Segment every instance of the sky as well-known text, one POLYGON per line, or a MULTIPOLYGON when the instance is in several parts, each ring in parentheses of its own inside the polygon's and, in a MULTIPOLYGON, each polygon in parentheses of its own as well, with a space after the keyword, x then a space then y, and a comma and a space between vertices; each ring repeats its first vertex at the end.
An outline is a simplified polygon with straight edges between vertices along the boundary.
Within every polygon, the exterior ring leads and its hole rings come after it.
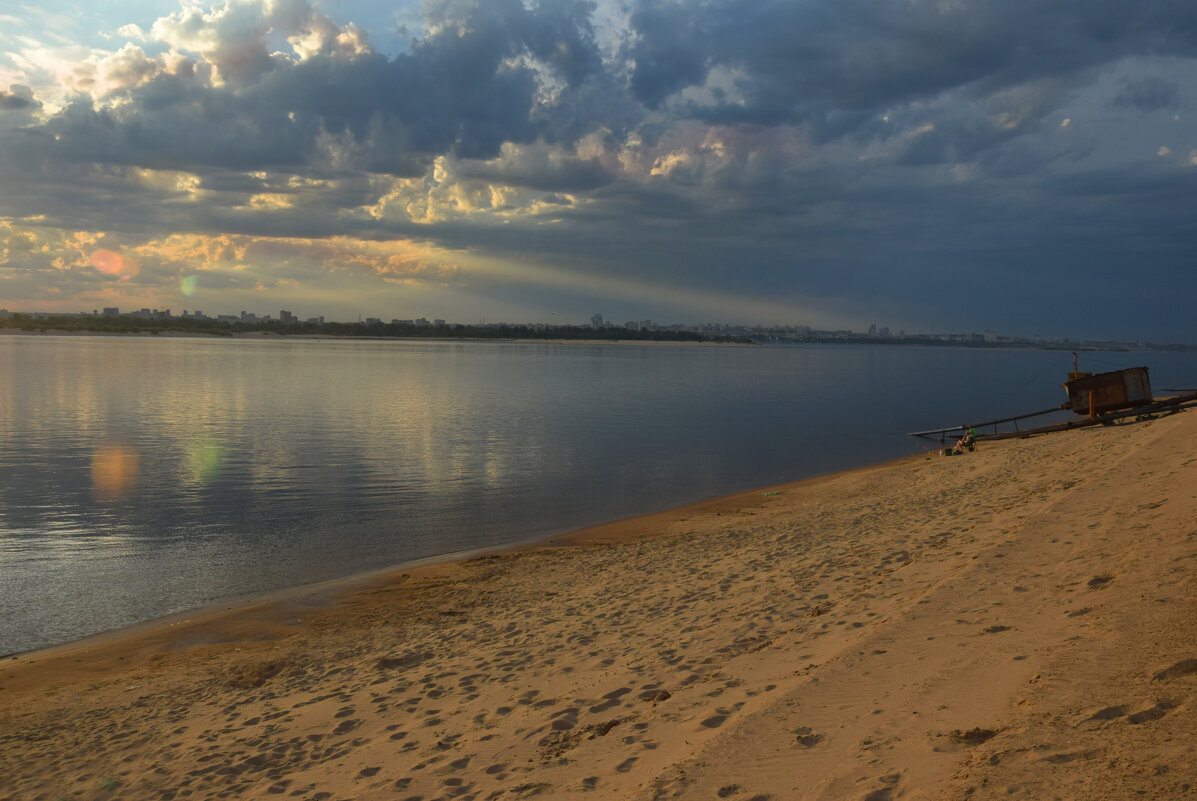
POLYGON ((595 312, 612 321, 711 322, 944 333, 989 330, 1011 335, 1197 342, 1197 5, 1190 0, 540 0, 228 0, 219 3, 159 0, 8 0, 0 5, 0 306, 11 311, 89 311, 105 307, 324 315, 328 320, 442 318, 455 322, 586 323, 595 312))

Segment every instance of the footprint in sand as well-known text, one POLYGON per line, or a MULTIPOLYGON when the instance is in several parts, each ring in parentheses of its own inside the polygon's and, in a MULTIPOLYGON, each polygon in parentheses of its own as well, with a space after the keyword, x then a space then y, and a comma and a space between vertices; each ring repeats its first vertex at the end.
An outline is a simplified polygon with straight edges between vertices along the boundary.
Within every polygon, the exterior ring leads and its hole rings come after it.
POLYGON ((823 740, 823 735, 814 733, 812 729, 808 727, 799 727, 792 732, 796 735, 796 742, 804 747, 809 748, 814 746, 823 740))
POLYGON ((1098 721, 1106 721, 1116 719, 1126 714, 1126 706, 1110 706, 1099 710, 1089 717, 1083 722, 1098 721))
POLYGON ((579 710, 576 706, 561 711, 553 715, 553 722, 550 727, 557 731, 562 731, 574 728, 577 724, 577 717, 579 710))
POLYGON ((600 713, 609 709, 620 706, 622 697, 632 691, 630 687, 624 687, 608 693, 603 696, 605 702, 589 707, 589 712, 593 714, 600 713))
POLYGON ((1078 760, 1090 760, 1097 756, 1102 752, 1098 749, 1092 749, 1051 755, 1044 757, 1042 761, 1052 764, 1066 764, 1078 760))
POLYGON ((1153 679, 1157 681, 1164 681, 1186 675, 1197 673, 1197 658, 1190 658, 1179 661, 1168 668, 1156 674, 1153 679))
POLYGON ((1166 700, 1160 700, 1155 706, 1130 715, 1126 718, 1129 724, 1136 725, 1157 720, 1161 718, 1171 709, 1176 705, 1166 700))
POLYGON ((953 730, 948 736, 952 742, 964 744, 971 746, 979 745, 996 736, 998 732, 995 730, 977 727, 969 731, 953 730))
POLYGON ((362 725, 363 721, 360 719, 350 719, 342 722, 334 729, 332 733, 334 736, 347 734, 353 731, 362 725))

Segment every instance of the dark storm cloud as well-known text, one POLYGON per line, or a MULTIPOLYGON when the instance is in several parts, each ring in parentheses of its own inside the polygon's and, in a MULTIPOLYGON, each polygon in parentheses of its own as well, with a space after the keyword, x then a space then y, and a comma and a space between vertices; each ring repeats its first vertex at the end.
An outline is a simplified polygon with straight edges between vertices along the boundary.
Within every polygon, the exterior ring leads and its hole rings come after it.
POLYGON ((1176 83, 1158 77, 1151 76, 1127 82, 1123 90, 1112 100, 1115 107, 1131 108, 1146 113, 1167 109, 1177 109, 1180 104, 1180 92, 1176 83))
POLYGON ((626 76, 617 70, 610 70, 593 73, 584 83, 560 94, 550 107, 537 110, 534 118, 540 135, 546 142, 571 144, 581 138, 598 130, 604 131, 609 138, 623 135, 644 123, 645 109, 626 88, 626 76))
MULTIPOLYGON (((99 109, 87 95, 78 98, 46 124, 48 156, 84 162, 184 169, 212 167, 240 170, 291 168, 297 170, 320 164, 322 137, 332 137, 340 157, 359 169, 410 176, 421 173, 430 158, 444 153, 477 160, 494 157, 504 142, 532 142, 544 123, 532 120, 538 83, 533 68, 515 63, 523 54, 541 61, 568 87, 577 87, 602 66, 589 24, 590 4, 561 0, 526 9, 518 0, 495 0, 479 4, 443 2, 429 4, 430 22, 443 28, 393 60, 374 53, 347 59, 318 54, 299 63, 276 57, 252 59, 217 53, 243 66, 251 60, 254 68, 233 71, 242 82, 222 87, 204 86, 194 73, 164 74, 127 92, 129 102, 115 109, 99 109)), ((13 108, 26 100, 11 93, 2 95, 13 108)))
POLYGON ((877 110, 965 87, 979 96, 1048 76, 1063 76, 1132 54, 1193 54, 1197 49, 1197 9, 1191 3, 1162 1, 1132 4, 1114 1, 1088 3, 997 0, 897 3, 874 0, 816 0, 812 2, 719 0, 700 4, 642 1, 631 17, 640 35, 627 53, 635 63, 630 86, 640 100, 653 108, 678 89, 701 84, 716 66, 738 70, 737 86, 743 97, 715 103, 702 113, 709 119, 764 122, 806 121, 835 136, 868 118, 853 112, 877 110))
POLYGON ((664 99, 686 87, 703 83, 711 65, 705 45, 719 33, 710 26, 703 27, 705 14, 676 3, 641 3, 630 18, 636 39, 628 54, 635 63, 630 88, 635 97, 650 108, 657 108, 664 99))
POLYGON ((228 90, 206 91, 201 103, 130 112, 97 107, 90 96, 81 95, 45 125, 44 130, 54 138, 45 155, 62 161, 84 164, 130 165, 164 169, 183 169, 213 167, 235 170, 258 170, 303 165, 315 132, 306 131, 267 109, 257 108, 228 90))
POLYGON ((311 59, 289 70, 279 70, 246 96, 249 103, 304 120, 331 134, 350 133, 369 170, 414 176, 429 157, 444 153, 477 160, 494 157, 504 142, 526 143, 535 140, 545 122, 532 118, 538 84, 532 68, 511 65, 511 59, 526 55, 544 64, 572 90, 602 67, 589 21, 592 4, 562 0, 526 8, 517 0, 500 0, 478 4, 443 1, 425 5, 430 23, 441 29, 391 61, 377 55, 353 60, 311 59))
POLYGON ((458 172, 459 177, 553 192, 584 192, 593 190, 616 179, 597 159, 550 160, 534 152, 530 154, 522 154, 510 163, 487 162, 474 164, 464 164, 458 172))
MULTIPOLYGON (((242 83, 220 87, 205 86, 190 64, 127 91, 128 104, 101 109, 84 95, 44 124, 45 137, 27 138, 19 159, 202 170, 319 172, 333 167, 415 177, 439 154, 480 161, 498 156, 504 143, 567 142, 601 129, 616 136, 633 129, 649 145, 678 118, 737 125, 804 124, 815 142, 888 137, 898 126, 880 126, 878 113, 958 92, 958 107, 937 117, 936 133, 906 147, 910 164, 972 157, 1022 132, 986 124, 995 110, 982 104, 1005 89, 1037 82, 1062 88, 1033 109, 1032 115, 1050 114, 1077 71, 1135 53, 1193 53, 1197 11, 1181 3, 1089 3, 1080 14, 1074 4, 1033 2, 905 3, 847 0, 675 3, 643 2, 632 10, 625 57, 632 68, 623 84, 622 61, 603 66, 591 22, 592 4, 563 0, 526 7, 517 0, 478 3, 438 0, 424 6, 433 33, 393 60, 374 53, 349 58, 318 55, 297 63, 278 57, 221 56, 244 66, 242 83), (701 86, 717 67, 729 71, 732 87, 713 86, 705 101, 672 102, 666 115, 647 122, 645 110, 659 109, 685 88, 701 86), (539 105, 537 73, 520 57, 537 60, 563 84, 552 105, 539 105)), ((517 185, 550 190, 590 189, 610 179, 604 170, 584 162, 512 169, 508 178, 517 185)), ((1179 101, 1176 86, 1156 78, 1128 84, 1114 102, 1144 110, 1171 107, 1179 101)), ((32 102, 31 97, 10 93, 0 96, 9 107, 32 102)))
MULTIPOLYGON (((924 111, 893 111, 885 122, 875 115, 850 134, 858 142, 889 140, 906 133, 905 140, 894 143, 893 162, 910 166, 976 162, 1005 175, 1041 169, 1060 155, 1057 151, 1039 141, 1031 150, 1025 144, 1027 137, 1044 133, 1045 121, 1057 112, 1076 83, 1063 80, 1046 80, 1023 86, 1016 96, 1005 101, 992 99, 962 99, 931 113, 924 111), (920 126, 929 126, 915 135, 909 135, 910 130, 919 130, 920 126), (1007 124, 995 124, 1004 119, 1007 124)), ((1072 157, 1083 155, 1087 146, 1073 139, 1066 144, 1072 157)))
POLYGON ((32 91, 27 87, 19 85, 13 85, 9 91, 0 90, 0 111, 17 110, 31 110, 39 105, 34 99, 32 91))

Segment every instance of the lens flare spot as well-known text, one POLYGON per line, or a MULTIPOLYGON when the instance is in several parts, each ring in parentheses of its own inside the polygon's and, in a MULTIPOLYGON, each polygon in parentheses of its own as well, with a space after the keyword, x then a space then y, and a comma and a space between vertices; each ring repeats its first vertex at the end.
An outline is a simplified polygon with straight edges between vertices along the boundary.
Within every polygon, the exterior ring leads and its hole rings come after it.
POLYGON ((96 251, 91 254, 91 265, 99 271, 107 275, 118 275, 122 273, 124 258, 119 254, 110 250, 101 249, 96 251))
POLYGON ((139 265, 132 259, 114 251, 106 249, 99 249, 92 253, 90 259, 91 264, 95 269, 104 274, 126 280, 136 276, 139 272, 139 265))
POLYGON ((187 297, 192 297, 195 293, 197 286, 197 277, 192 274, 181 279, 180 286, 180 290, 183 295, 187 297))
POLYGON ((224 452, 220 445, 210 441, 199 441, 185 445, 183 470, 184 476, 189 483, 204 484, 214 479, 220 471, 224 461, 224 452))
POLYGON ((113 499, 125 497, 130 494, 136 484, 139 471, 139 454, 131 448, 123 446, 105 446, 96 450, 92 459, 92 481, 94 494, 101 499, 113 499))

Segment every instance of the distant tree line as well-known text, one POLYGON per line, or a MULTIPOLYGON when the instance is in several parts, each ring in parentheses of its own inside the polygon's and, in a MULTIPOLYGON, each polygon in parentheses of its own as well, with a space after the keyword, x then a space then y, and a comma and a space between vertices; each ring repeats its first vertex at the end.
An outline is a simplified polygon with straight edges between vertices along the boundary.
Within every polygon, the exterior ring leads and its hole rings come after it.
POLYGON ((745 337, 713 336, 688 331, 611 328, 594 329, 588 326, 535 326, 508 324, 489 326, 468 326, 460 324, 428 325, 419 326, 408 323, 381 323, 305 322, 284 324, 276 320, 245 322, 229 322, 198 318, 147 318, 125 315, 113 317, 97 316, 42 316, 14 313, 10 318, 0 320, 0 327, 37 332, 55 331, 130 334, 172 332, 224 336, 258 332, 283 336, 294 335, 382 338, 497 339, 715 342, 750 343, 745 337))

